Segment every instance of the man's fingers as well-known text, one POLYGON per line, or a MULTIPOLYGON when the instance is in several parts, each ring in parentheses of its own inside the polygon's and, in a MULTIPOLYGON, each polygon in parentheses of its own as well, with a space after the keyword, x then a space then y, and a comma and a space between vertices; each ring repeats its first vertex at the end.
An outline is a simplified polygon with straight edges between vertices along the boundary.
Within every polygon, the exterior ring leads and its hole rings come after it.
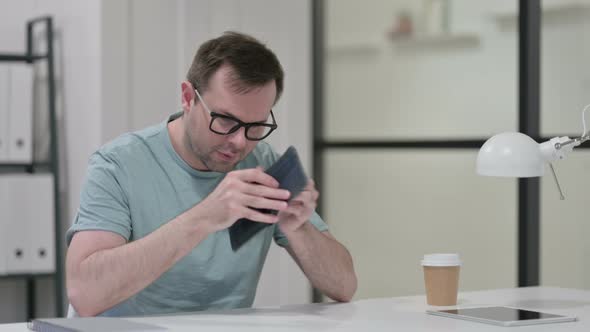
POLYGON ((268 174, 264 172, 261 168, 253 168, 249 169, 231 172, 230 174, 237 177, 241 180, 245 182, 258 183, 269 187, 278 188, 279 184, 277 180, 268 174))
POLYGON ((243 204, 246 206, 261 209, 267 209, 280 211, 286 209, 288 205, 286 201, 282 200, 278 200, 266 198, 260 196, 246 195, 243 200, 243 204))
POLYGON ((286 208, 284 212, 294 215, 297 217, 300 217, 304 211, 304 207, 302 203, 298 202, 297 202, 293 204, 290 204, 294 202, 291 202, 287 209, 286 208))
POLYGON ((310 191, 304 190, 298 196, 293 199, 292 200, 292 201, 304 203, 311 200, 314 200, 313 195, 314 194, 310 191))
POLYGON ((304 188, 305 191, 312 191, 316 190, 315 187, 315 183, 313 179, 309 178, 308 177, 307 183, 304 188))
POLYGON ((313 190, 315 191, 312 191, 312 196, 314 201, 318 201, 317 200, 319 197, 319 192, 317 190, 313 190))
POLYGON ((248 195, 264 197, 279 200, 287 200, 290 195, 290 191, 283 189, 273 188, 266 186, 252 183, 248 183, 243 186, 243 192, 248 195))
POLYGON ((245 207, 242 213, 244 217, 250 220, 258 222, 272 224, 277 222, 278 220, 278 216, 273 214, 268 214, 260 212, 250 208, 245 207))

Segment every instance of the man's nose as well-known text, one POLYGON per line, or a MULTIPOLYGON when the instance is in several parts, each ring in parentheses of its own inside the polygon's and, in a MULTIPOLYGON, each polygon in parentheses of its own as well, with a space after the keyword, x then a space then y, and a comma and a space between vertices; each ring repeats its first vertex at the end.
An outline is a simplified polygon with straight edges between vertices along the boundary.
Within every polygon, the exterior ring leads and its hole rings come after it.
POLYGON ((245 136, 245 132, 246 128, 245 127, 241 127, 236 131, 229 135, 229 141, 236 147, 240 149, 244 148, 247 140, 245 136))

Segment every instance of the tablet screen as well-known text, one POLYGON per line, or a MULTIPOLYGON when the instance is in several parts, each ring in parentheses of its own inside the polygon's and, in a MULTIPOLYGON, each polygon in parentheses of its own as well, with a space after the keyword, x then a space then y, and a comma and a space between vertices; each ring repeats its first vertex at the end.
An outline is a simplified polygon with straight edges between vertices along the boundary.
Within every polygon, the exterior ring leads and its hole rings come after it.
POLYGON ((539 312, 505 307, 487 307, 483 308, 472 308, 448 310, 440 310, 440 312, 490 320, 505 322, 514 321, 520 321, 538 319, 558 318, 563 316, 539 312))

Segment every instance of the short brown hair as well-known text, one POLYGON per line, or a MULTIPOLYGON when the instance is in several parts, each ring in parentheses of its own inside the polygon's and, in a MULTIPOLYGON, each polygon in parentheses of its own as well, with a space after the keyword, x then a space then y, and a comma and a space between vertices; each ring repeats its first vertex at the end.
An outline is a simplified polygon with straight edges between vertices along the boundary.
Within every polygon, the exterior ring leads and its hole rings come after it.
POLYGON ((211 77, 222 65, 228 64, 232 69, 231 85, 235 92, 246 93, 254 88, 259 87, 274 79, 276 87, 275 103, 282 93, 284 74, 282 67, 275 54, 263 44, 253 37, 245 34, 230 31, 225 33, 221 36, 210 40, 200 46, 188 71, 187 79, 200 93, 204 93, 208 88, 208 84, 211 77))

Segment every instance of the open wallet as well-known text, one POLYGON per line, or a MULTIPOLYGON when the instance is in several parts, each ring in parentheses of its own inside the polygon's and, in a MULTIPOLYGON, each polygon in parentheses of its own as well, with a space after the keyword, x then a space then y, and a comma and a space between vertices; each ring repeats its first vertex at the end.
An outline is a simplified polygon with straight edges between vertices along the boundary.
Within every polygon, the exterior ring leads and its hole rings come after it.
MULTIPOLYGON (((308 179, 305 173, 295 148, 291 145, 282 156, 264 172, 275 178, 279 183, 279 188, 288 190, 290 193, 289 200, 298 196, 307 184, 308 179)), ((245 243, 264 228, 273 225, 268 223, 257 222, 244 218, 236 221, 229 229, 229 233, 232 250, 236 251, 245 243)), ((278 214, 277 210, 255 209, 263 213, 278 214)))

